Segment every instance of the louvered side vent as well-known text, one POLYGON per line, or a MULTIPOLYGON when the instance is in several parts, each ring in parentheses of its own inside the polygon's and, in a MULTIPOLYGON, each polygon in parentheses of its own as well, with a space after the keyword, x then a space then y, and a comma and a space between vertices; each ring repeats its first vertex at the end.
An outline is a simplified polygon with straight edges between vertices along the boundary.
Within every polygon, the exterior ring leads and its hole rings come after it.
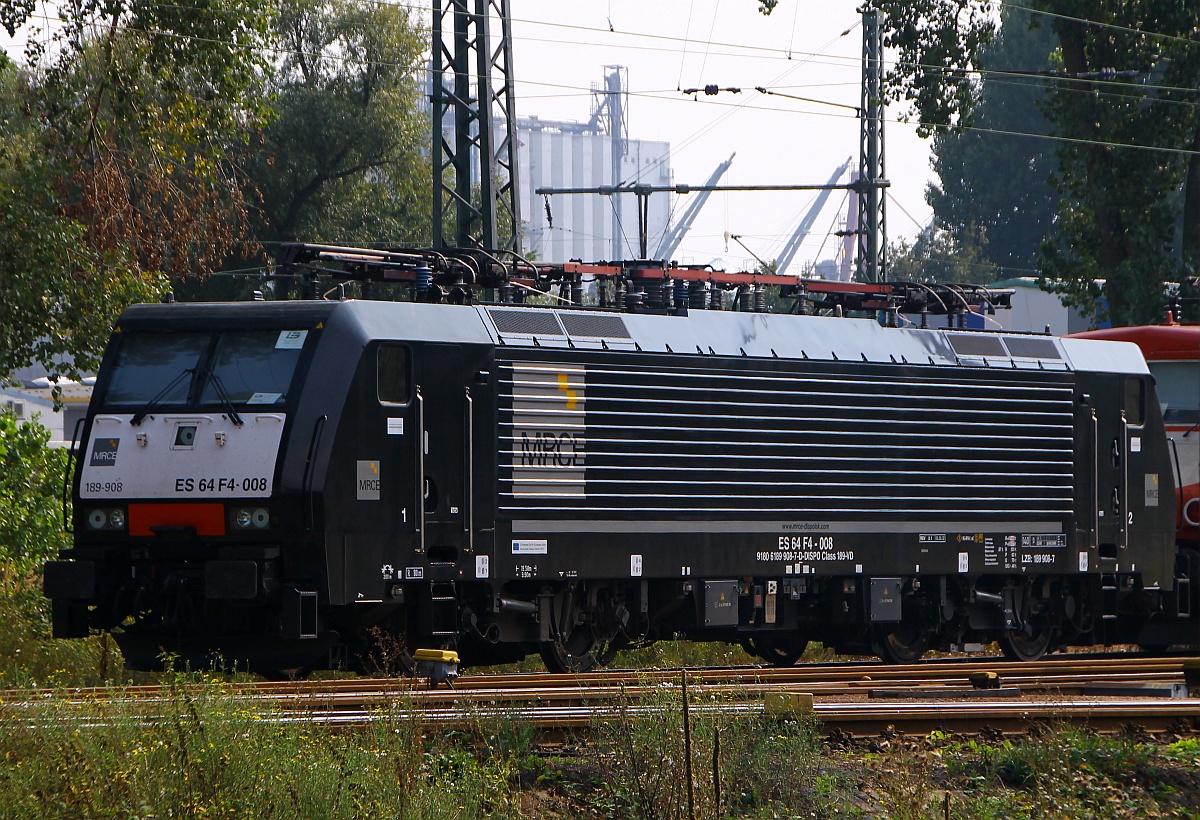
POLYGON ((736 518, 771 517, 904 519, 971 521, 983 516, 1070 515, 1072 505, 1072 375, 1067 372, 929 368, 918 378, 886 365, 850 369, 814 362, 771 373, 739 373, 689 366, 568 365, 511 359, 501 364, 500 455, 503 511, 509 514, 633 519, 669 515, 736 518))
POLYGON ((949 341, 957 356, 994 357, 1008 358, 1008 353, 998 337, 965 333, 953 333, 948 335, 949 341))
POLYGON ((631 339, 630 335, 624 321, 620 316, 600 314, 578 313, 563 312, 558 315, 569 336, 577 337, 617 339, 631 339))
POLYGON ((499 333, 503 335, 521 334, 542 337, 563 337, 564 333, 554 312, 550 311, 526 309, 490 309, 488 312, 499 333))
POLYGON ((1062 358, 1056 344, 1050 338, 1009 337, 1004 339, 1004 343, 1012 357, 1048 360, 1058 360, 1062 358))

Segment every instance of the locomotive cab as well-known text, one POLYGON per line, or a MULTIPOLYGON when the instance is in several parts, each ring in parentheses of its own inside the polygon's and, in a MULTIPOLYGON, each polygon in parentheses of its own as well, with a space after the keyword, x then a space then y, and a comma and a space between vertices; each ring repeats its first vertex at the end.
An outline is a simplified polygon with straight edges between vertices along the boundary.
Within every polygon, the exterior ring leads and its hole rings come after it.
POLYGON ((113 335, 83 430, 75 480, 75 546, 46 567, 45 592, 54 602, 55 635, 73 638, 97 629, 112 630, 131 669, 160 669, 166 657, 201 668, 217 664, 267 673, 321 667, 408 668, 411 664, 410 634, 430 643, 455 643, 467 601, 486 611, 494 517, 473 477, 487 474, 495 455, 475 442, 491 439, 490 346, 474 310, 458 313, 468 344, 436 341, 444 326, 421 329, 420 312, 407 321, 368 303, 339 313, 335 303, 138 306, 127 311, 113 335), (464 584, 481 579, 484 585, 464 593, 464 584))
POLYGON ((314 608, 305 606, 305 591, 280 579, 303 575, 306 557, 287 535, 299 513, 299 499, 282 472, 281 450, 292 432, 304 382, 328 307, 308 305, 296 310, 227 310, 225 320, 214 324, 200 308, 185 306, 164 314, 134 308, 127 312, 113 334, 82 431, 74 481, 74 547, 45 568, 45 593, 53 599, 56 636, 78 636, 93 628, 113 630, 131 668, 160 668, 166 653, 194 663, 212 663, 208 635, 224 635, 220 651, 238 653, 238 636, 279 635, 268 663, 291 661, 288 637, 298 644, 303 633, 315 637, 314 608))

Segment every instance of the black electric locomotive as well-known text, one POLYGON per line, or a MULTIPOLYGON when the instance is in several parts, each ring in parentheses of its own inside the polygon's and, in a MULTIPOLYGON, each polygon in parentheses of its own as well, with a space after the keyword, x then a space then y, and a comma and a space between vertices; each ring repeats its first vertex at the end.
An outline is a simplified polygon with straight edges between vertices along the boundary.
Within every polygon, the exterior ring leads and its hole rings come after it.
POLYGON ((110 629, 132 668, 160 668, 164 655, 200 666, 218 662, 265 673, 320 668, 371 669, 385 657, 405 663, 415 647, 456 648, 467 664, 506 661, 539 651, 551 669, 586 670, 630 642, 675 638, 739 642, 772 664, 793 664, 809 640, 902 662, 930 650, 996 640, 1010 657, 1030 660, 1064 645, 1197 643, 1194 556, 1176 552, 1173 474, 1152 377, 1134 345, 1030 335, 887 327, 874 320, 716 310, 619 310, 353 300, 134 305, 115 328, 79 440, 74 486, 74 547, 46 567, 45 592, 53 601, 55 634, 67 638, 110 629))

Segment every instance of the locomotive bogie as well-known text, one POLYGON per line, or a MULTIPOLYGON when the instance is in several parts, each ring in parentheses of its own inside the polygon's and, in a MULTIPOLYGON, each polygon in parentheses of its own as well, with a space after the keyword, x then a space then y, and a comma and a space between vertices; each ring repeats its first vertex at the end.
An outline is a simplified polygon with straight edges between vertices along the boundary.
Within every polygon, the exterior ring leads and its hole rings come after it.
POLYGON ((527 308, 346 302, 137 306, 124 314, 108 350, 84 429, 75 481, 75 547, 46 568, 46 594, 54 600, 56 635, 112 629, 134 668, 157 667, 161 656, 268 672, 334 667, 371 671, 410 669, 416 648, 456 648, 465 663, 500 662, 539 652, 551 668, 580 671, 608 662, 624 645, 678 637, 739 643, 770 664, 792 664, 811 640, 901 663, 926 652, 997 640, 1008 656, 1027 659, 1066 645, 1135 640, 1151 627, 1174 643, 1194 633, 1194 562, 1177 560, 1173 543, 1173 479, 1152 382, 1135 347, 1121 344, 883 327, 869 320, 706 312, 675 316, 527 308))

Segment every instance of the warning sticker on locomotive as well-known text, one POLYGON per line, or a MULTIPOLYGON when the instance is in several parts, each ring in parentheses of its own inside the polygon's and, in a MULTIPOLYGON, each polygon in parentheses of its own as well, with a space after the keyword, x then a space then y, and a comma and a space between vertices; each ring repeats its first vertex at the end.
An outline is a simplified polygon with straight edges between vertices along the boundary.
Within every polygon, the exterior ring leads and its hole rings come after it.
POLYGON ((585 461, 586 439, 586 389, 585 368, 576 365, 518 363, 513 365, 513 492, 517 495, 552 497, 583 496, 586 491, 585 461))

